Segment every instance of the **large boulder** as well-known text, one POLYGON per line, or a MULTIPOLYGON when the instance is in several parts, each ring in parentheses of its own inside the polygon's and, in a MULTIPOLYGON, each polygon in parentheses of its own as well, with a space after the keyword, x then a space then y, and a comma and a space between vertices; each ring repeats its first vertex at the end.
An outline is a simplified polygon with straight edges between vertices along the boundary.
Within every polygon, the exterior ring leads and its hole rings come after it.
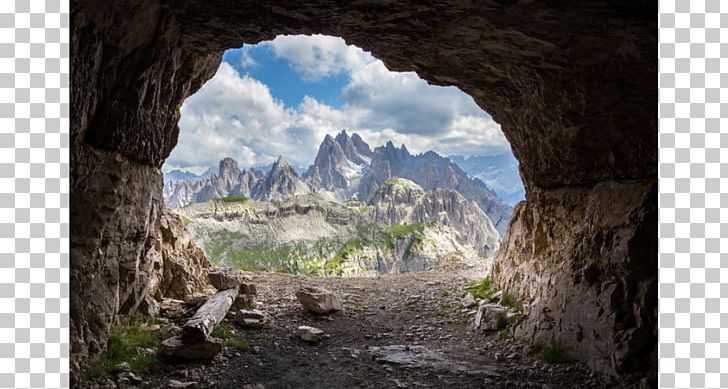
POLYGON ((305 287, 300 289, 296 292, 296 296, 306 310, 319 314, 325 314, 341 310, 342 308, 341 304, 337 296, 332 292, 326 289, 318 287, 305 287))
POLYGON ((500 329, 504 326, 508 311, 505 307, 496 304, 484 303, 480 305, 474 320, 474 325, 476 329, 480 329, 484 331, 492 331, 500 329))

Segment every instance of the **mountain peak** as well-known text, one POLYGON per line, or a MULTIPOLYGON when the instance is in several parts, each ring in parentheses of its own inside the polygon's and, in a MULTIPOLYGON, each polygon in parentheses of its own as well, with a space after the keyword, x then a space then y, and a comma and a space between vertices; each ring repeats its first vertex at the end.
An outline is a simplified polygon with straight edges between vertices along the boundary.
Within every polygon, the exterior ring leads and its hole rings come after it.
POLYGON ((236 177, 240 174, 240 170, 236 161, 229 157, 225 157, 220 161, 218 171, 218 176, 222 178, 230 179, 234 179, 236 177))
POLYGON ((273 163, 271 170, 271 172, 275 172, 283 170, 291 170, 291 172, 295 174, 293 170, 290 166, 286 159, 283 158, 283 156, 278 156, 277 160, 273 163))

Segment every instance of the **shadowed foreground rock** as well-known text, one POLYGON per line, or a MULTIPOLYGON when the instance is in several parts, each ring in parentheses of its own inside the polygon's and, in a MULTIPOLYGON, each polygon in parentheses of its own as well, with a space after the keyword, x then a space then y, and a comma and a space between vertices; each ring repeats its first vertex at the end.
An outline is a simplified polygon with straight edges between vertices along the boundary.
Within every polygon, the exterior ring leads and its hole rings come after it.
POLYGON ((212 338, 203 339, 192 342, 184 340, 182 336, 175 336, 164 340, 161 344, 160 353, 165 356, 173 358, 192 360, 208 360, 212 359, 220 353, 223 349, 223 345, 219 340, 212 338))
POLYGON ((657 102, 657 44, 656 1, 650 0, 555 2, 512 1, 338 2, 323 0, 304 2, 277 0, 262 2, 208 0, 99 2, 90 0, 71 1, 72 112, 71 117, 71 285, 70 301, 71 367, 75 373, 85 356, 103 351, 109 328, 118 314, 132 311, 148 292, 150 262, 145 255, 153 248, 162 206, 162 180, 159 168, 177 142, 181 102, 215 73, 225 49, 274 38, 278 34, 322 33, 339 36, 381 58, 390 70, 415 72, 433 85, 455 85, 467 93, 500 124, 517 157, 527 192, 526 201, 518 207, 494 269, 496 282, 531 306, 520 336, 564 339, 591 366, 605 372, 656 373, 656 222, 657 102))

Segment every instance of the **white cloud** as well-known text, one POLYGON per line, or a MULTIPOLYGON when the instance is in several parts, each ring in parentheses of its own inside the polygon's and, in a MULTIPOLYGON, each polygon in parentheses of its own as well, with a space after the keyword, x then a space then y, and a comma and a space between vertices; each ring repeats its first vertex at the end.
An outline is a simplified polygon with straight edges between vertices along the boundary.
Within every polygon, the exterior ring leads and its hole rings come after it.
MULTIPOLYGON (((263 45, 269 45, 279 57, 286 59, 304 79, 314 81, 335 74, 347 73, 350 78, 341 95, 342 106, 337 109, 306 96, 298 107, 285 107, 282 102, 273 98, 267 86, 247 75, 240 75, 228 62, 223 62, 216 75, 184 103, 181 113, 179 142, 165 166, 200 170, 215 165, 223 157, 232 156, 243 166, 268 164, 281 154, 294 164, 306 166, 312 162, 318 147, 325 134, 334 134, 343 129, 359 133, 373 148, 390 140, 399 145, 403 143, 413 152, 432 150, 444 155, 485 155, 509 150, 509 146, 498 125, 465 94, 454 87, 430 86, 413 72, 397 73, 388 71, 382 62, 354 46, 347 46, 341 38, 315 35, 311 36, 281 36, 263 45)), ((240 66, 260 66, 244 50, 240 66)))
POLYGON ((241 50, 241 55, 240 64, 241 68, 246 69, 250 69, 259 66, 258 62, 255 60, 250 51, 252 46, 246 45, 241 50))
POLYGON ((261 43, 271 48, 277 57, 287 60, 303 79, 309 81, 317 81, 326 77, 352 71, 368 63, 376 61, 371 55, 354 46, 347 46, 343 39, 336 37, 317 34, 312 36, 300 35, 279 35, 273 41, 261 43))

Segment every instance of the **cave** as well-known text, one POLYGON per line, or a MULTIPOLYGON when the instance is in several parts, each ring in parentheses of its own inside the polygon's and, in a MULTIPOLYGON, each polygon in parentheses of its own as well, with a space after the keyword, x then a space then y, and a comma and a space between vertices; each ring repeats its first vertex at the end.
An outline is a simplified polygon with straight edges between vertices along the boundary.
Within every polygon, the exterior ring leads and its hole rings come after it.
POLYGON ((71 369, 78 373, 87 357, 103 351, 110 326, 120 314, 131 312, 143 303, 153 269, 146 260, 164 221, 161 166, 177 142, 180 105, 216 72, 226 49, 271 39, 280 34, 322 34, 338 36, 380 58, 391 71, 413 71, 433 85, 456 85, 499 122, 518 160, 527 198, 517 206, 492 269, 494 281, 529 304, 528 318, 516 333, 524 341, 560 339, 594 370, 611 374, 656 374, 657 358, 657 29, 657 6, 655 1, 527 1, 523 0, 455 1, 280 1, 258 2, 207 0, 102 2, 75 0, 71 2, 72 27, 71 124, 71 369))

